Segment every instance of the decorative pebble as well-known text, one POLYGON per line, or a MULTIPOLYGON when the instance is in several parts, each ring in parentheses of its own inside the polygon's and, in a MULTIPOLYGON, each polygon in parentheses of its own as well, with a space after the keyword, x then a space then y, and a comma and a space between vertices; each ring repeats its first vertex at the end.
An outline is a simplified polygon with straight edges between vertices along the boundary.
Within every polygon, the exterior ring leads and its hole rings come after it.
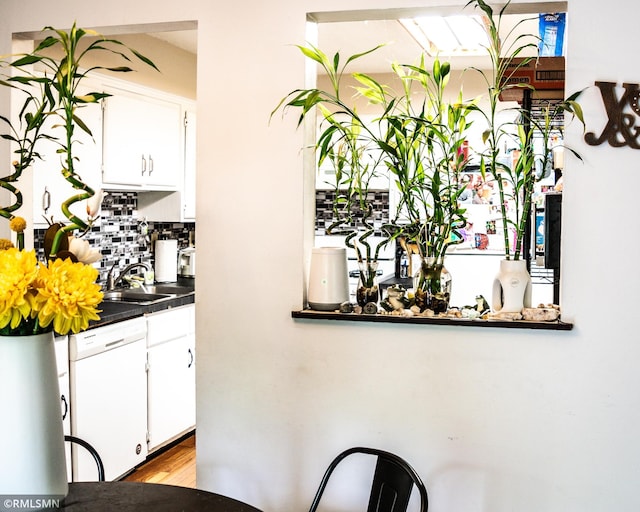
POLYGON ((354 309, 354 307, 351 303, 347 301, 348 302, 344 302, 341 304, 339 309, 340 313, 352 313, 354 309))
POLYGON ((491 313, 485 316, 490 319, 501 320, 521 320, 523 315, 519 312, 497 312, 495 313, 491 313))
POLYGON ((378 308, 376 303, 372 302, 367 302, 363 308, 363 313, 368 314, 375 314, 378 312, 378 308))
POLYGON ((522 311, 522 315, 524 320, 535 321, 556 321, 559 317, 560 313, 557 309, 544 307, 539 307, 537 308, 524 308, 522 311))

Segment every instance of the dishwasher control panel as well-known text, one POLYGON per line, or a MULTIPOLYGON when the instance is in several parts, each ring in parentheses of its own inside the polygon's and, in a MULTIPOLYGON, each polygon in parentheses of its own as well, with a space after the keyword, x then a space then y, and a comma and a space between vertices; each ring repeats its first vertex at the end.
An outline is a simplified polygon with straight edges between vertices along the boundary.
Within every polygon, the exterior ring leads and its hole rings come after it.
POLYGON ((136 318, 89 330, 70 336, 69 345, 69 360, 76 361, 97 354, 105 352, 141 339, 146 339, 147 327, 146 321, 144 317, 136 318))

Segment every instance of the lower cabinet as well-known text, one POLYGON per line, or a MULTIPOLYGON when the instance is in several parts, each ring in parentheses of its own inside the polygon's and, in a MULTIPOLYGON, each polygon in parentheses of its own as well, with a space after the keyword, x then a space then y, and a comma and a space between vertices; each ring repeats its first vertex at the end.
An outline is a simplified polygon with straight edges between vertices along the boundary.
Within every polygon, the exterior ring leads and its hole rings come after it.
POLYGON ((184 306, 147 315, 147 399, 148 451, 152 452, 195 427, 195 304, 184 306))
MULTIPOLYGON (((144 461, 147 455, 195 428, 195 304, 189 304, 97 328, 67 337, 57 337, 55 343, 59 377, 61 408, 65 433, 81 437, 95 447, 103 459, 107 480, 118 479, 144 461)), ((96 464, 84 449, 74 449, 66 442, 68 451, 68 480, 81 481, 95 480, 96 464)))

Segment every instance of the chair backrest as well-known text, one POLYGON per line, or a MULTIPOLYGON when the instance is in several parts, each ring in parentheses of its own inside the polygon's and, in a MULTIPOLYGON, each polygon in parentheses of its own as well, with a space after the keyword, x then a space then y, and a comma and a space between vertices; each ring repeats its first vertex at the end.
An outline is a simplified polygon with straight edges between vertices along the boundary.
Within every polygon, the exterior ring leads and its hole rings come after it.
POLYGON ((84 440, 75 436, 65 435, 64 437, 66 441, 80 445, 84 448, 91 454, 95 461, 97 466, 98 474, 98 481, 105 482, 105 474, 104 465, 100 456, 95 448, 91 444, 84 440))
POLYGON ((339 454, 331 463, 325 473, 310 508, 310 512, 315 512, 329 480, 333 472, 342 460, 350 455, 358 453, 376 456, 377 460, 372 485, 367 512, 406 512, 414 484, 420 495, 420 512, 428 512, 428 497, 426 489, 421 479, 414 469, 402 458, 394 454, 377 449, 361 447, 354 447, 339 454))

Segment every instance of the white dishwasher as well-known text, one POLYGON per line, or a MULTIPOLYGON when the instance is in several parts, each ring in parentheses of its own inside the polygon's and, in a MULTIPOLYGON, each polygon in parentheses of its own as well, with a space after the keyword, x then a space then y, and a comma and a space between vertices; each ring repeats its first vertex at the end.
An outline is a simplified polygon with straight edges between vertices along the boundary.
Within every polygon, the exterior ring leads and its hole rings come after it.
MULTIPOLYGON (((95 447, 104 462, 106 481, 114 480, 126 473, 146 458, 147 452, 146 434, 147 430, 146 336, 146 320, 141 317, 97 328, 70 336, 69 350, 70 368, 71 428, 72 434, 84 439, 95 447)), ((90 481, 96 479, 96 464, 86 451, 73 445, 72 449, 73 481, 90 481)))

